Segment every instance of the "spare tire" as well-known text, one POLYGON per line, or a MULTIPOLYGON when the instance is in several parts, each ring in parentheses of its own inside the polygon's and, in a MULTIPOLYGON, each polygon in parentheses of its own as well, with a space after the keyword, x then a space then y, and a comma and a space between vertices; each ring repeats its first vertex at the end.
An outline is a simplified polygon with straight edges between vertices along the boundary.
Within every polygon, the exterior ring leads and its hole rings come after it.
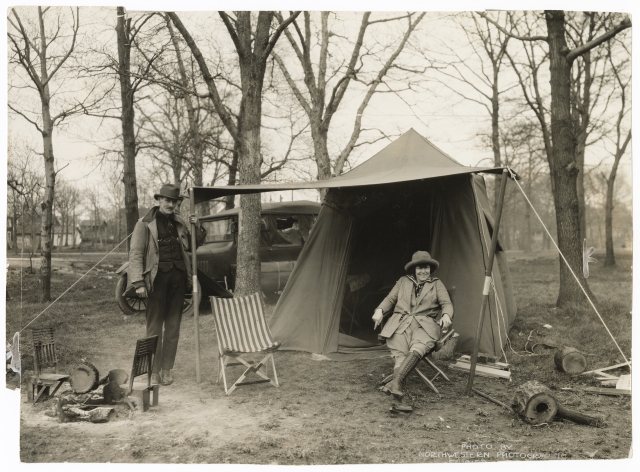
POLYGON ((115 294, 118 305, 122 312, 126 315, 132 315, 146 312, 146 299, 142 298, 125 296, 124 293, 127 287, 127 274, 125 270, 118 280, 115 294))

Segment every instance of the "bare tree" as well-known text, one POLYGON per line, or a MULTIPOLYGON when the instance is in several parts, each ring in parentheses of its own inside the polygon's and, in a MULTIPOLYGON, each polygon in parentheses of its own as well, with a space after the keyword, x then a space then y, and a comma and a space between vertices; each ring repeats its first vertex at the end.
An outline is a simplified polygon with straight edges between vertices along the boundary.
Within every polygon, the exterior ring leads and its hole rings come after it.
MULTIPOLYGON (((218 12, 230 36, 236 50, 240 70, 242 95, 237 125, 222 102, 213 78, 209 72, 205 59, 181 21, 175 13, 168 14, 174 24, 192 51, 207 85, 215 108, 225 126, 234 139, 238 148, 238 166, 241 184, 259 184, 262 164, 261 150, 262 90, 268 57, 281 34, 300 12, 293 13, 273 31, 271 27, 274 16, 274 11, 260 11, 255 19, 255 30, 252 26, 252 12, 235 12, 235 18, 224 12, 218 12)), ((260 198, 257 194, 241 196, 241 209, 236 284, 236 294, 243 296, 260 290, 260 262, 258 253, 260 230, 260 198)))
POLYGON ((618 168, 621 160, 625 153, 632 136, 632 132, 628 123, 629 115, 631 110, 628 95, 631 84, 631 76, 627 70, 630 64, 630 57, 625 45, 621 43, 627 55, 622 62, 616 62, 612 53, 612 40, 607 46, 607 57, 615 79, 614 93, 619 103, 619 111, 615 123, 615 135, 609 138, 614 148, 611 152, 614 160, 608 176, 602 173, 602 177, 606 182, 605 227, 606 241, 605 240, 606 253, 604 267, 611 267, 616 265, 613 242, 613 217, 615 184, 618 168))
MULTIPOLYGON (((440 74, 445 77, 438 82, 463 99, 481 106, 486 110, 491 120, 490 142, 493 155, 493 164, 496 168, 502 165, 501 154, 500 129, 500 103, 501 95, 513 88, 513 84, 505 86, 501 82, 501 72, 510 37, 492 27, 486 19, 479 20, 477 14, 461 15, 459 23, 471 48, 473 58, 462 57, 455 46, 448 44, 443 44, 453 58, 444 64, 434 64, 440 74), (467 24, 470 18, 473 24, 467 24)), ((496 20, 502 24, 506 23, 506 14, 498 13, 496 20)), ((499 186, 494 184, 494 202, 498 201, 499 186)))
MULTIPOLYGON (((362 13, 359 30, 346 65, 341 63, 332 66, 330 59, 343 45, 332 43, 330 38, 338 36, 331 28, 329 21, 330 12, 320 12, 320 23, 315 33, 311 12, 304 12, 304 23, 301 28, 296 18, 293 22, 296 35, 288 28, 284 33, 299 62, 304 80, 297 81, 292 69, 275 50, 272 54, 293 93, 309 119, 318 179, 323 180, 342 173, 352 151, 357 147, 362 128, 362 117, 373 96, 381 85, 386 85, 386 91, 393 90, 385 80, 390 70, 396 66, 396 61, 424 15, 409 13, 405 15, 371 20, 371 12, 362 13), (332 164, 328 149, 328 136, 332 119, 339 108, 352 80, 362 82, 366 90, 357 111, 351 135, 348 141, 332 164), (384 50, 373 52, 371 47, 365 45, 365 34, 371 25, 407 19, 407 26, 404 33, 383 63, 384 50), (381 63, 380 68, 372 75, 371 79, 364 79, 365 73, 363 68, 368 56, 376 56, 381 63), (312 57, 312 36, 318 37, 319 46, 319 56, 316 63, 312 57)), ((281 25, 286 22, 280 13, 275 13, 281 25)))
MULTIPOLYGON (((558 243, 559 249, 566 258, 571 268, 588 295, 592 296, 589 286, 580 269, 582 264, 582 246, 580 238, 580 225, 577 186, 577 175, 579 171, 576 161, 576 142, 571 114, 571 67, 576 59, 631 26, 631 21, 627 18, 614 27, 609 29, 586 44, 570 49, 566 41, 567 27, 564 11, 545 10, 544 15, 547 35, 521 36, 503 27, 484 13, 479 13, 505 34, 524 42, 543 41, 548 45, 551 99, 550 115, 551 119, 551 145, 547 152, 556 212, 558 243)), ((568 267, 560 259, 560 289, 556 305, 561 306, 573 303, 579 303, 583 300, 582 291, 568 267)))
POLYGON ((56 175, 55 161, 53 147, 53 130, 68 118, 96 105, 103 97, 93 97, 94 90, 89 90, 85 99, 65 102, 63 89, 65 81, 73 78, 70 71, 69 61, 76 48, 80 24, 79 9, 70 9, 70 15, 64 15, 62 9, 47 7, 38 7, 33 20, 33 9, 20 9, 27 14, 28 21, 23 21, 16 8, 10 8, 8 34, 10 49, 10 63, 16 66, 16 74, 23 83, 14 87, 25 87, 36 92, 40 103, 40 110, 37 112, 23 108, 22 101, 16 100, 10 101, 9 108, 34 126, 43 137, 43 153, 46 185, 44 198, 42 202, 41 249, 41 266, 40 270, 42 294, 42 301, 50 301, 52 232, 53 228, 53 209, 56 175), (56 111, 51 110, 57 104, 56 111))

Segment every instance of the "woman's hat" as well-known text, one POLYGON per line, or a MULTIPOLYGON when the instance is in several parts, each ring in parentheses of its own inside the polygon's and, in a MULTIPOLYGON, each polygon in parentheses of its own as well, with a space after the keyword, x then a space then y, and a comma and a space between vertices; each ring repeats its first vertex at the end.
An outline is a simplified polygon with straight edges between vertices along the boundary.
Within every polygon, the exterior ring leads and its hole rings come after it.
POLYGON ((435 271, 439 266, 439 262, 431 258, 430 254, 425 251, 418 251, 413 254, 411 261, 405 265, 405 271, 410 272, 415 266, 427 264, 431 266, 431 272, 435 272, 435 271))
POLYGON ((175 200, 179 200, 180 201, 184 199, 180 194, 180 188, 173 184, 164 184, 160 190, 158 194, 154 194, 154 199, 158 200, 160 196, 175 200))

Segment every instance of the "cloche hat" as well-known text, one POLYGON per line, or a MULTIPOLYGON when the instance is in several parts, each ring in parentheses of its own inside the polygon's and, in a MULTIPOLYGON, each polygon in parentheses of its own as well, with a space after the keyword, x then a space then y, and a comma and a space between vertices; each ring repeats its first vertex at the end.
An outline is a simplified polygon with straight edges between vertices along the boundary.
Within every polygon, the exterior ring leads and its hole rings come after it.
POLYGON ((431 266, 431 272, 435 272, 435 271, 439 266, 439 262, 431 258, 430 254, 426 251, 418 251, 413 254, 411 261, 405 265, 405 271, 410 272, 416 265, 420 265, 427 264, 431 266))

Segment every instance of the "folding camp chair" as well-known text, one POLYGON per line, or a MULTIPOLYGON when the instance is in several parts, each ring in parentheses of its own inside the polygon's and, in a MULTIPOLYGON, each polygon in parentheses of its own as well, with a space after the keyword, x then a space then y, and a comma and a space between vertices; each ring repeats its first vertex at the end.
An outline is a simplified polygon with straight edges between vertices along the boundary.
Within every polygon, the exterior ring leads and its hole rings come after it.
POLYGON ((63 383, 68 380, 69 374, 57 374, 57 358, 55 346, 54 332, 53 328, 32 329, 34 352, 34 365, 36 372, 35 376, 29 380, 27 393, 29 400, 35 403, 45 394, 49 396, 53 396, 63 383), (41 372, 43 367, 54 367, 54 373, 41 372))
POLYGON ((230 299, 210 297, 216 328, 216 332, 218 343, 218 370, 217 382, 223 381, 226 395, 230 395, 237 386, 267 382, 278 388, 279 387, 273 354, 281 345, 273 340, 265 319, 262 298, 260 292, 248 296, 230 299), (247 368, 231 387, 227 388, 226 366, 243 365, 247 368), (265 357, 257 363, 243 359, 240 354, 257 352, 267 353, 265 357), (259 380, 248 381, 244 380, 251 371, 261 377, 259 380), (273 380, 268 376, 267 367, 270 359, 273 371, 273 380))
POLYGON ((151 379, 152 371, 158 340, 158 334, 150 337, 137 340, 136 345, 131 373, 129 377, 129 382, 128 387, 125 393, 125 401, 131 406, 128 396, 134 392, 133 385, 135 377, 142 375, 147 374, 147 387, 141 390, 143 408, 143 412, 148 411, 150 406, 157 406, 159 401, 159 385, 151 385, 151 379), (151 391, 153 394, 153 399, 151 403, 150 395, 151 391))
MULTIPOLYGON (((418 367, 419 361, 409 373, 415 371, 428 387, 438 394, 440 393, 433 382, 439 377, 442 376, 446 381, 450 381, 446 374, 431 360, 431 354, 438 351, 448 342, 449 342, 455 333, 454 329, 452 328, 443 334, 431 350, 427 351, 421 359, 425 364, 435 371, 435 375, 431 378, 427 377, 418 367)), ((454 299, 456 287, 446 290, 453 305, 454 299)), ((393 379, 393 373, 383 379, 378 385, 381 386, 386 384, 393 379)))

